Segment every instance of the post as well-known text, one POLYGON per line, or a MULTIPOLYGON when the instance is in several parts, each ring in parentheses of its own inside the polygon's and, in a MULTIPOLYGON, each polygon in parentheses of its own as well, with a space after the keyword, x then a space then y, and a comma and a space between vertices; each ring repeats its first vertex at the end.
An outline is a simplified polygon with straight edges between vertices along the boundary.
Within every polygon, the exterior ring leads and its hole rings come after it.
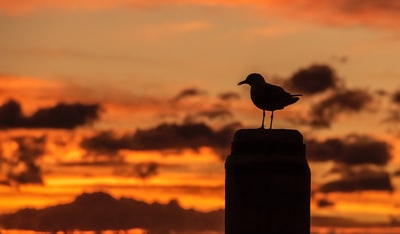
POLYGON ((310 170, 305 157, 305 147, 301 133, 295 130, 277 129, 244 129, 236 131, 230 153, 225 163, 226 174, 225 189, 225 234, 246 234, 250 233, 261 234, 310 234, 310 170))

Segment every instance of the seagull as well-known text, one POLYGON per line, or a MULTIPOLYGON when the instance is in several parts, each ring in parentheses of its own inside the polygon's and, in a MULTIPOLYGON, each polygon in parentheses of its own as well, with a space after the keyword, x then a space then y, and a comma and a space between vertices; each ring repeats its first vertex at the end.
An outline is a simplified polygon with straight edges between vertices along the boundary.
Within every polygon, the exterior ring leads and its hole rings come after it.
POLYGON ((281 110, 286 106, 294 103, 298 101, 301 94, 291 94, 285 91, 282 87, 270 84, 266 82, 261 74, 255 73, 250 73, 246 78, 246 79, 238 83, 238 85, 247 84, 251 86, 250 92, 250 96, 252 101, 259 109, 263 110, 263 114, 262 123, 260 128, 264 129, 265 110, 271 111, 271 116, 270 125, 269 129, 272 129, 273 114, 275 110, 281 110))

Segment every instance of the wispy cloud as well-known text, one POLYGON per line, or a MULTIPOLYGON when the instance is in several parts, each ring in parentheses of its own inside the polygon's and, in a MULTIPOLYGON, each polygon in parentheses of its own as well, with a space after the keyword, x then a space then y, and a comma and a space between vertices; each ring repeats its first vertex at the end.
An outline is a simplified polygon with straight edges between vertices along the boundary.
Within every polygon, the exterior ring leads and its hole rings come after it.
POLYGON ((176 102, 189 97, 199 96, 205 94, 206 94, 206 92, 197 88, 186 88, 179 92, 172 100, 172 102, 176 102))
POLYGON ((161 40, 167 37, 173 37, 177 35, 212 29, 213 25, 210 21, 202 20, 191 20, 187 21, 166 22, 157 24, 149 25, 145 25, 140 32, 141 36, 147 39, 154 40, 161 40))
MULTIPOLYGON (((400 18, 400 5, 397 0, 388 0, 384 1, 376 0, 367 0, 363 1, 353 0, 324 1, 302 0, 286 1, 288 0, 269 0, 265 1, 255 0, 248 1, 242 0, 231 1, 225 0, 209 0, 205 1, 187 0, 175 0, 151 2, 142 0, 100 1, 89 0, 81 1, 69 1, 65 0, 57 1, 40 0, 34 1, 14 1, 0 0, 0 10, 12 15, 25 14, 34 11, 45 9, 79 10, 95 10, 126 7, 141 8, 145 8, 157 6, 180 5, 192 5, 214 7, 212 6, 234 7, 251 6, 264 11, 266 16, 276 16, 294 19, 298 19, 336 26, 363 26, 392 29, 399 29, 398 22, 400 18)), ((181 25, 176 25, 171 28, 182 30, 190 30, 204 28, 204 24, 192 23, 181 25)), ((266 32, 276 34, 279 30, 268 30, 266 32)))

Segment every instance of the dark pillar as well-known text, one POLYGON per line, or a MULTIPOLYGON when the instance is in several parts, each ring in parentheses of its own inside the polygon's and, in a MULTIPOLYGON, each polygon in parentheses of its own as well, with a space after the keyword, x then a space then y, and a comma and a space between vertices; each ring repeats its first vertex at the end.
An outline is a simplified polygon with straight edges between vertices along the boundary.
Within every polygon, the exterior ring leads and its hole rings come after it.
POLYGON ((310 170, 305 157, 305 147, 301 133, 295 130, 277 129, 242 129, 235 133, 230 154, 225 163, 226 172, 225 193, 225 234, 310 234, 310 170))

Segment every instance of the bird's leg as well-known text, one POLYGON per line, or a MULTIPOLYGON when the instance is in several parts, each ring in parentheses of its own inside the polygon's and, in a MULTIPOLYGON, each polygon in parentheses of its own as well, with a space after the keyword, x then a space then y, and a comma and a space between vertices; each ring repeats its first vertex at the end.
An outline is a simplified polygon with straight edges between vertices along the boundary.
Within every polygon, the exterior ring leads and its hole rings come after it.
POLYGON ((265 114, 265 110, 263 110, 263 114, 262 123, 260 129, 264 129, 264 124, 265 114))
POLYGON ((271 117, 270 124, 270 128, 268 129, 272 129, 273 113, 275 111, 271 111, 271 117))

